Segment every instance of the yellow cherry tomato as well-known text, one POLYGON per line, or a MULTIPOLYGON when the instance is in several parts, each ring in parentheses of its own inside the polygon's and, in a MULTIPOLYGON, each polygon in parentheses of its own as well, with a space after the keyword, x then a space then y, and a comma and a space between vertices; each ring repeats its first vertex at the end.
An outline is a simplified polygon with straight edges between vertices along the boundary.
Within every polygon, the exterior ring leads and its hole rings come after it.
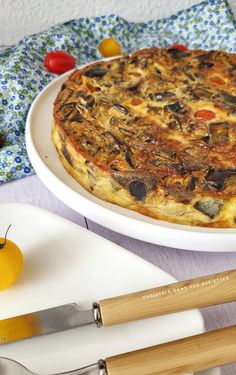
POLYGON ((107 38, 103 40, 102 40, 99 45, 99 48, 98 48, 101 54, 105 57, 109 57, 116 56, 121 54, 121 48, 119 44, 115 39, 111 38, 107 38))
POLYGON ((23 255, 20 249, 15 243, 10 240, 6 239, 6 234, 4 238, 0 237, 0 291, 5 289, 14 283, 17 278, 21 272, 23 267, 23 255))

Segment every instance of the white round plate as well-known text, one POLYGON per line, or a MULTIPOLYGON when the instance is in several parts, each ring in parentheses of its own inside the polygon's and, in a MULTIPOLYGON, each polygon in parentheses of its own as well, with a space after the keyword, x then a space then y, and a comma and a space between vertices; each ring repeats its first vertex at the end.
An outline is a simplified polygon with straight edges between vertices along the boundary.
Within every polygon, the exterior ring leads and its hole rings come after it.
POLYGON ((189 250, 204 251, 222 251, 220 252, 236 251, 236 229, 225 229, 203 228, 180 225, 152 219, 148 217, 120 207, 116 205, 102 201, 91 194, 83 188, 66 172, 61 163, 51 138, 51 132, 53 104, 63 82, 68 78, 69 72, 52 81, 38 96, 33 103, 28 114, 26 126, 26 140, 27 150, 33 166, 37 174, 47 187, 61 200, 70 207, 90 219, 110 229, 134 238, 161 245, 189 250))
MULTIPOLYGON (((0 236, 3 236, 5 229, 11 223, 12 225, 7 237, 17 243, 23 251, 25 264, 22 275, 14 285, 0 294, 0 319, 2 319, 72 302, 79 302, 82 309, 91 308, 91 303, 100 299, 175 282, 174 278, 141 258, 111 242, 63 218, 42 209, 30 205, 10 203, 0 205, 0 236)), ((17 360, 31 370, 41 374, 47 374, 72 370, 95 362, 99 359, 116 354, 203 332, 204 328, 203 318, 198 310, 185 312, 99 329, 94 326, 89 326, 34 338, 5 345, 0 345, 0 356, 11 358, 17 360)), ((214 369, 209 372, 200 373, 207 375, 219 375, 218 369, 214 369)))

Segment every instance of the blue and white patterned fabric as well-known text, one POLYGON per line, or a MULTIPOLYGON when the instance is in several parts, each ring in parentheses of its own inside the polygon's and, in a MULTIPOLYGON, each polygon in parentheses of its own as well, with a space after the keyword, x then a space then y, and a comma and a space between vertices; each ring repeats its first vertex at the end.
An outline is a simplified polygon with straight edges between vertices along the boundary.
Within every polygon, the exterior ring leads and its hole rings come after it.
POLYGON ((101 58, 97 48, 100 41, 106 37, 113 37, 119 42, 122 48, 122 53, 129 53, 144 47, 167 47, 173 44, 183 44, 192 49, 202 48, 207 50, 218 49, 236 53, 236 23, 233 18, 232 12, 226 0, 207 0, 188 9, 180 12, 166 19, 149 21, 144 23, 137 23, 129 22, 115 15, 90 18, 83 18, 60 24, 38 34, 25 38, 13 47, 0 51, 0 133, 5 141, 4 147, 0 148, 0 184, 9 181, 24 177, 34 173, 33 169, 27 154, 24 136, 25 122, 29 108, 36 95, 56 76, 44 70, 43 59, 48 51, 58 49, 66 50, 77 58, 77 65, 101 58))

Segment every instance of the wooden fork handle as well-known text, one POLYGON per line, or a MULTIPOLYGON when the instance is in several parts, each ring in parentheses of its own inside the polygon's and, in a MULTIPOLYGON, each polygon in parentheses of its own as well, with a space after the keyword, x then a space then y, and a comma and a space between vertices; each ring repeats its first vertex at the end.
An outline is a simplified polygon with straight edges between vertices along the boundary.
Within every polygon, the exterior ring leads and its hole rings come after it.
POLYGON ((194 336, 147 348, 128 353, 115 356, 106 359, 107 375, 181 375, 191 373, 231 363, 236 362, 236 326, 232 326, 207 333, 205 333, 194 336))
POLYGON ((228 271, 176 283, 159 287, 112 298, 104 299, 99 302, 100 311, 102 323, 105 326, 127 322, 172 313, 219 304, 236 301, 236 269, 228 271))

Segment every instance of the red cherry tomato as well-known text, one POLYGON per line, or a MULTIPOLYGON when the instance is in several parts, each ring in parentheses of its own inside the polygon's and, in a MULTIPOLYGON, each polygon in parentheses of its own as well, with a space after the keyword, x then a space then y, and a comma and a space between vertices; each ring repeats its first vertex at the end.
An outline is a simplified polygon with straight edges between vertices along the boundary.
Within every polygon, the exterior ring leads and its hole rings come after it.
POLYGON ((45 56, 44 61, 44 65, 47 70, 52 73, 59 74, 61 74, 71 69, 75 66, 75 58, 67 52, 59 50, 55 51, 51 51, 45 56))
POLYGON ((189 51, 189 49, 183 45, 179 44, 176 44, 171 46, 167 49, 177 49, 183 51, 189 51))
POLYGON ((131 100, 131 104, 135 106, 138 105, 142 104, 142 100, 138 98, 134 98, 131 100))
POLYGON ((142 74, 138 72, 130 72, 132 73, 128 73, 131 75, 137 77, 141 77, 142 74))
POLYGON ((223 85, 225 82, 223 79, 218 76, 214 76, 210 78, 210 81, 214 83, 214 84, 223 85))
POLYGON ((209 120, 211 120, 215 118, 216 116, 214 112, 210 110, 206 110, 202 109, 204 110, 200 110, 196 112, 194 116, 195 116, 195 118, 208 121, 209 120))

